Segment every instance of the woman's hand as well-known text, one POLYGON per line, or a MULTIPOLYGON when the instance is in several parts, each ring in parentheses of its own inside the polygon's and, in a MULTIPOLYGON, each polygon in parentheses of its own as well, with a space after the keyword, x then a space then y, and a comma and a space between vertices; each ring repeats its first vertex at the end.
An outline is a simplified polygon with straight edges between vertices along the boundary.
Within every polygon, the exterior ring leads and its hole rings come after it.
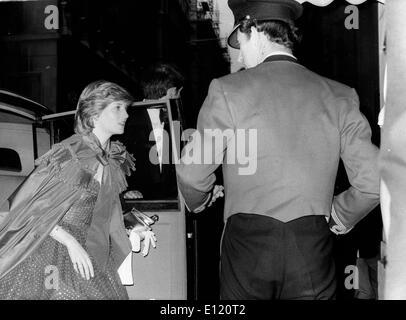
POLYGON ((141 241, 144 240, 145 232, 147 231, 151 231, 152 229, 152 228, 148 226, 136 225, 132 230, 132 231, 137 233, 140 237, 141 241))
POLYGON ((73 238, 67 244, 67 249, 75 270, 79 274, 88 281, 91 277, 94 277, 94 272, 93 268, 92 263, 88 254, 80 244, 77 240, 73 238))
POLYGON ((76 239, 70 233, 66 231, 61 227, 57 225, 53 229, 50 234, 50 236, 67 247, 68 252, 76 272, 81 274, 82 277, 88 280, 92 277, 94 277, 94 272, 93 268, 92 263, 88 254, 76 239))
POLYGON ((143 248, 142 253, 145 258, 148 255, 150 247, 151 246, 154 248, 156 248, 156 244, 157 240, 155 234, 150 230, 146 231, 142 231, 140 236, 143 240, 143 248))
POLYGON ((155 235, 150 227, 136 226, 136 227, 129 231, 130 240, 132 245, 132 251, 137 252, 141 251, 141 242, 143 242, 143 248, 142 253, 144 257, 148 255, 150 247, 156 248, 156 244, 157 240, 155 235))
POLYGON ((123 195, 124 199, 142 199, 143 197, 142 193, 140 191, 136 190, 131 190, 126 192, 125 191, 124 197, 123 195))

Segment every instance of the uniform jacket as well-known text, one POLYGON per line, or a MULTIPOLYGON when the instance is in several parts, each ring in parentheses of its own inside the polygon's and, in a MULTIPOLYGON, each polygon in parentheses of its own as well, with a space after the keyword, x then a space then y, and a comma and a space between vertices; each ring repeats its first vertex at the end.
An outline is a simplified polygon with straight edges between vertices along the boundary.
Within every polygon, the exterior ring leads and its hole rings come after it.
POLYGON ((78 201, 83 191, 90 187, 99 164, 105 165, 104 170, 109 170, 112 177, 111 188, 114 199, 113 210, 109 230, 117 268, 132 249, 125 231, 119 195, 127 186, 125 176, 130 174, 130 169, 134 169, 133 157, 127 153, 124 146, 117 142, 111 142, 107 152, 102 149, 96 136, 92 134, 85 136, 76 134, 61 142, 54 145, 50 151, 36 160, 36 168, 16 191, 9 200, 10 212, 0 226, 0 278, 11 270, 31 254, 49 234, 68 211, 75 201, 78 201))
POLYGON ((200 153, 203 160, 207 156, 203 165, 192 161, 180 163, 177 168, 180 189, 189 208, 194 210, 206 202, 215 181, 214 170, 222 163, 225 192, 225 219, 236 213, 248 213, 266 215, 285 222, 307 215, 330 215, 333 203, 338 219, 347 228, 352 227, 379 203, 379 180, 377 166, 377 149, 371 142, 371 130, 368 122, 359 109, 359 99, 354 89, 311 72, 286 54, 270 57, 256 67, 228 75, 212 81, 206 98, 198 116, 197 135, 185 148, 182 159, 193 157, 200 153), (334 186, 340 157, 343 161, 351 184, 349 189, 333 198, 334 186), (211 141, 220 134, 209 135, 206 129, 221 129, 225 143, 220 147, 211 147, 206 144, 199 144, 199 140, 211 141), (256 150, 255 156, 250 160, 253 170, 243 170, 249 164, 238 160, 238 152, 248 155, 249 147, 256 150), (214 151, 212 163, 207 163, 208 150, 214 151), (234 164, 231 160, 230 153, 236 153, 234 164), (252 132, 249 144, 249 128, 252 132), (245 133, 238 136, 237 131, 245 133), (234 137, 230 136, 230 131, 234 133, 234 137))

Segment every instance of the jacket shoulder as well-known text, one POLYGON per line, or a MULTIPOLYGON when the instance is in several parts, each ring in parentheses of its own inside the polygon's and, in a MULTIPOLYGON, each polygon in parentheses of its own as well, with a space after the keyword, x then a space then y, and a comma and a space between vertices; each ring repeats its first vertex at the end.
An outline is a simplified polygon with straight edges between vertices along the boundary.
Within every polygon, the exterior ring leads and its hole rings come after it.
POLYGON ((303 85, 312 89, 312 90, 316 90, 315 92, 334 99, 349 98, 355 98, 356 94, 355 90, 349 86, 345 84, 321 75, 313 71, 308 69, 302 65, 297 65, 301 67, 296 69, 295 70, 296 74, 294 76, 299 79, 303 85))
POLYGON ((356 95, 355 89, 352 88, 344 84, 339 82, 319 75, 319 76, 326 87, 330 90, 333 95, 338 98, 354 98, 356 95))
POLYGON ((228 75, 223 76, 216 79, 222 86, 233 86, 238 85, 243 83, 241 82, 248 78, 250 73, 252 73, 252 70, 248 69, 249 70, 244 70, 228 74, 228 75))

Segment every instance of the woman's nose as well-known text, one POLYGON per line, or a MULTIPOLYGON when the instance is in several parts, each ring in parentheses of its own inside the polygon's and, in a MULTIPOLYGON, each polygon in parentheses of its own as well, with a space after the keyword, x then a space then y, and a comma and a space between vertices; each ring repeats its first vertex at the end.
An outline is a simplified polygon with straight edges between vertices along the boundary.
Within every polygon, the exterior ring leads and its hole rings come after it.
POLYGON ((124 110, 123 116, 125 120, 129 117, 128 112, 127 114, 127 110, 124 110))

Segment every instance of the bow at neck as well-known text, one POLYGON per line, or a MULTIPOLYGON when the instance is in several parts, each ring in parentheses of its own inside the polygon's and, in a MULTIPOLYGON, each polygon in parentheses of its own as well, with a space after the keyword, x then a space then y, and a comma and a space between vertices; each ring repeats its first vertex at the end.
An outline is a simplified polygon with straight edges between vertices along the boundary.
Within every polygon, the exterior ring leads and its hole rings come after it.
POLYGON ((87 135, 83 135, 83 139, 88 146, 96 153, 96 157, 99 162, 104 166, 105 166, 116 161, 120 164, 124 164, 127 159, 127 152, 125 148, 121 143, 117 142, 112 142, 108 139, 105 150, 102 146, 99 140, 95 134, 91 132, 87 135), (110 160, 115 160, 113 162, 110 160))

